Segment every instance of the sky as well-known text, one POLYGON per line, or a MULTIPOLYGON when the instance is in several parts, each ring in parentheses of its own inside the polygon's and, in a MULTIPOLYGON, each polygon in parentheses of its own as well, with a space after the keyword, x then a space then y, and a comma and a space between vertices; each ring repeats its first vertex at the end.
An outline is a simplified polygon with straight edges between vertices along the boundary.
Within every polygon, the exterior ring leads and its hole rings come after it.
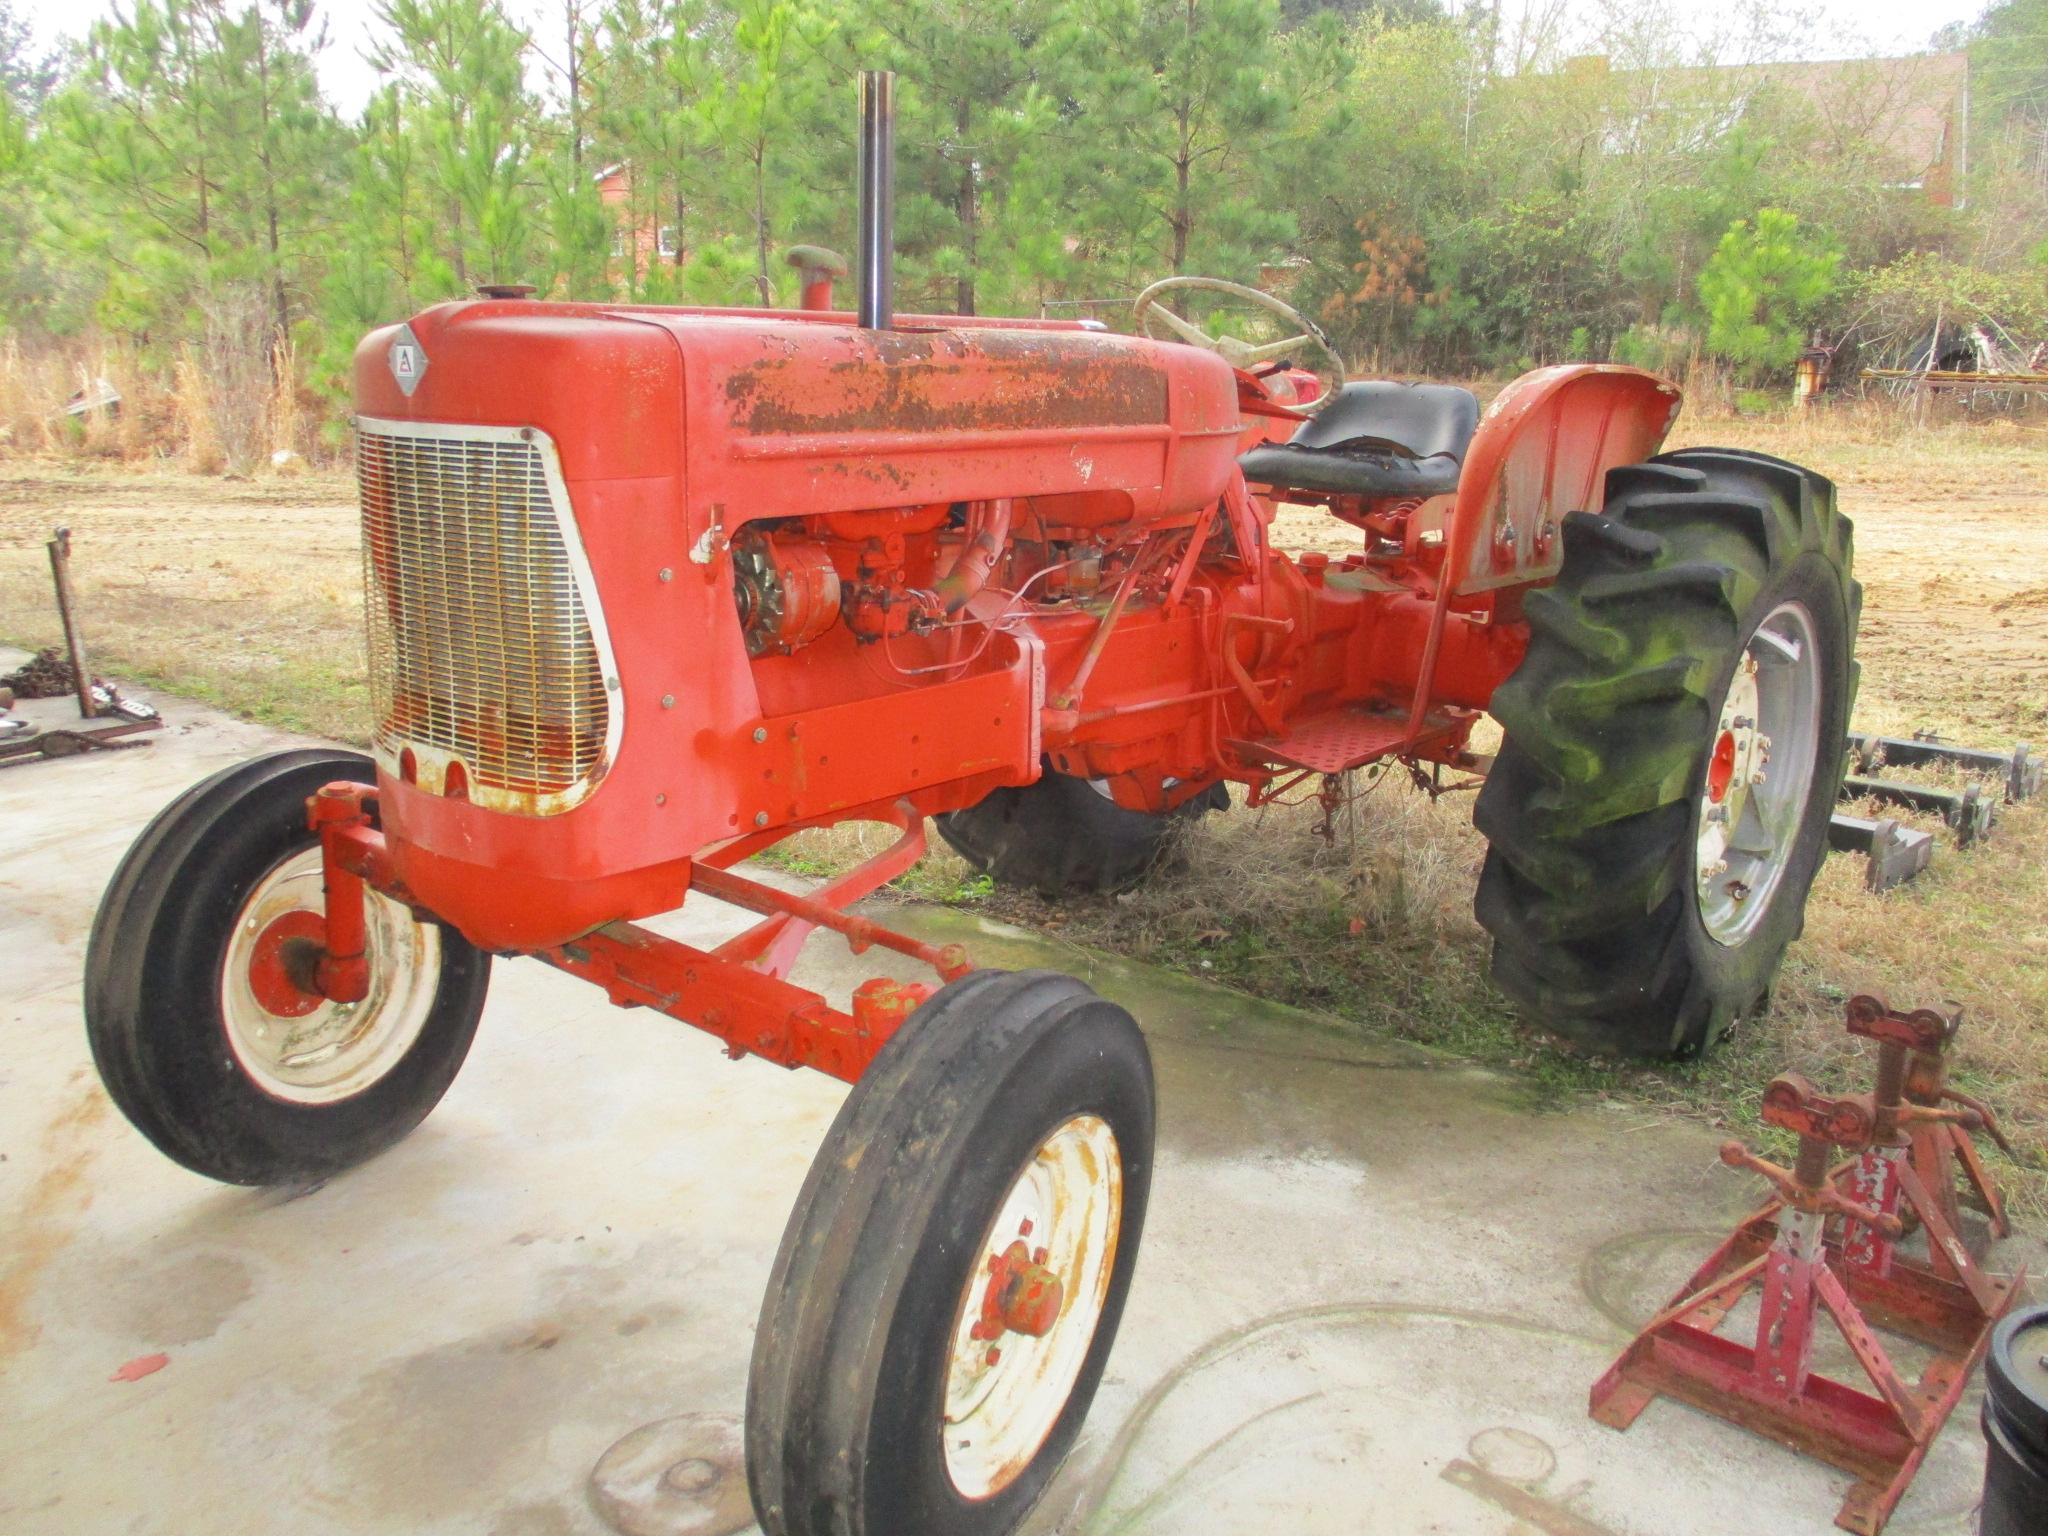
MULTIPOLYGON (((1764 8, 1803 17, 1815 42, 1792 49, 1792 57, 1834 57, 1911 52, 1925 47, 1933 33, 1945 24, 1972 20, 1986 8, 1987 0, 1764 0, 1764 8)), ((328 99, 351 116, 359 110, 376 85, 377 76, 361 55, 366 41, 376 30, 372 0, 322 0, 330 41, 316 63, 328 99)), ((14 0, 14 11, 28 22, 43 46, 83 35, 92 22, 113 12, 117 0, 14 0)), ((560 31, 560 0, 504 0, 509 14, 549 41, 560 31)), ((1515 12, 1561 4, 1569 17, 1582 20, 1594 12, 1604 0, 1508 0, 1504 8, 1510 28, 1515 12)), ((1731 8, 1722 0, 1670 0, 1680 17, 1721 17, 1731 8)))

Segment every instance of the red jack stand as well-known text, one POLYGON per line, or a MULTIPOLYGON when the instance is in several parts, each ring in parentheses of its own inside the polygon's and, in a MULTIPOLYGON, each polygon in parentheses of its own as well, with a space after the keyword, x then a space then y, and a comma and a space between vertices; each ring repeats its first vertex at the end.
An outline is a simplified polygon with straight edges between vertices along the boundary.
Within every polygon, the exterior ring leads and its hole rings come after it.
MULTIPOLYGON (((1923 1278, 1965 1288, 1981 1313, 1989 1317, 1994 1299, 1988 1283, 1960 1240, 1960 1205, 1966 1203, 1987 1217, 1994 1238, 2011 1233, 2001 1198, 1968 1133, 1980 1129, 2008 1156, 2013 1152, 1988 1107, 1946 1085, 1946 1052, 1961 1024, 1961 1011, 1916 1010, 1906 1015, 1888 1008, 1881 998, 1858 995, 1847 1005, 1848 1030, 1880 1046, 1873 1143, 1841 1181, 1846 1196, 1881 1211, 1895 1211, 1901 1195, 1911 1190, 1915 1209, 1933 1208, 1939 1218, 1928 1225, 1928 1262, 1915 1267, 1923 1278), (1967 1185, 1967 1199, 1958 1195, 1958 1167, 1967 1185)), ((1881 1280, 1893 1273, 1895 1246, 1861 1225, 1849 1224, 1841 1236, 1844 1262, 1881 1280)))
MULTIPOLYGON (((2018 1296, 2025 1276, 1993 1277, 1970 1256, 1957 1231, 1952 1153, 1963 1128, 1987 1122, 1978 1108, 1943 1109, 1938 1064, 1956 1023, 1937 1014, 1916 1015, 1910 1042, 1875 1000, 1859 999, 1851 1008, 1852 1027, 1882 1044, 1880 1094, 1829 1098, 1795 1075, 1776 1079, 1764 1095, 1763 1120, 1798 1133, 1801 1151, 1794 1170, 1778 1169, 1732 1141, 1721 1149, 1724 1163, 1754 1169, 1778 1188, 1780 1197, 1743 1223, 1643 1330, 1591 1392, 1592 1417, 1617 1429, 1627 1429, 1657 1395, 1668 1395, 1847 1471, 1857 1479, 1836 1516, 1838 1527, 1870 1536, 1881 1531, 1983 1355, 1992 1325, 2018 1296), (1831 1318, 1875 1393, 1816 1373, 1811 1366, 1817 1320, 1831 1318), (1914 1340, 1933 1355, 1918 1383, 1905 1382, 1877 1337, 1878 1328, 1914 1340), (1761 1307, 1754 1345, 1721 1338, 1714 1332, 1752 1287, 1761 1285, 1761 1307), (1925 1262, 1897 1251, 1910 1222, 1926 1231, 1931 1255, 1925 1262), (1907 1057, 1925 1053, 1935 1065, 1917 1067, 1921 1095, 1932 1089, 1935 1103, 1921 1104, 1908 1091, 1907 1057), (1943 1150, 1941 1167, 1918 1171, 1922 1143, 1943 1150), (1858 1154, 1856 1162, 1830 1169, 1837 1152, 1858 1154), (1829 1219, 1840 1218, 1843 1237, 1828 1236, 1829 1219)), ((1995 1211, 1997 1200, 1972 1149, 1964 1165, 1995 1211)))

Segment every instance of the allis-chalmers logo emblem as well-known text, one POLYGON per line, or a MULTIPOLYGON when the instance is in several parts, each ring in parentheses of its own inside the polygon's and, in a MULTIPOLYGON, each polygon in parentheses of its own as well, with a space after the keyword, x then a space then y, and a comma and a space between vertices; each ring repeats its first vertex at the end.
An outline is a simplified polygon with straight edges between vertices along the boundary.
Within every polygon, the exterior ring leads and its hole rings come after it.
POLYGON ((429 365, 426 353, 408 324, 402 328, 392 342, 388 354, 388 365, 403 394, 408 397, 412 396, 429 365))

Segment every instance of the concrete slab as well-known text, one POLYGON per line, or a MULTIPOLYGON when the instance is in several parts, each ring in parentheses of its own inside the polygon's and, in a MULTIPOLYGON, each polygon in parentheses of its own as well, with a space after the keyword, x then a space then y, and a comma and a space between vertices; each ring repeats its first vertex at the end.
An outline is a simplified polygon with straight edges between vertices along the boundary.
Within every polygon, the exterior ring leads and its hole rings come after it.
MULTIPOLYGON (((160 1158, 112 1109, 93 1076, 78 1014, 82 951, 99 891, 142 822, 188 782, 288 738, 167 699, 168 731, 136 750, 0 771, 0 1011, 8 1040, 0 1081, 0 1530, 12 1533, 489 1533, 498 1536, 738 1530, 749 1524, 731 1445, 759 1298, 788 1208, 843 1090, 826 1079, 724 1058, 713 1042, 527 961, 501 965, 471 1063, 423 1129, 372 1164, 312 1190, 261 1193, 215 1187, 160 1158), (161 1352, 169 1363, 132 1383, 108 1380, 125 1362, 161 1352)), ((1842 1479, 1691 1411, 1660 1403, 1625 1437, 1585 1418, 1586 1390, 1627 1336, 1744 1209, 1756 1187, 1714 1163, 1715 1135, 1618 1108, 1534 1114, 1512 1081, 1352 1037, 1327 1022, 939 910, 912 924, 973 943, 985 964, 1073 969, 1135 1010, 1159 1063, 1163 1137, 1151 1225, 1123 1333, 1084 1439, 1032 1528, 1124 1536, 1342 1532, 1700 1536, 1830 1530, 1842 1479)), ((1983 1464, 1973 1396, 1958 1413, 1892 1528, 1903 1533, 1966 1532, 1983 1464)), ((873 968, 820 941, 800 975, 841 998, 873 968)), ((705 937, 738 927, 738 916, 709 904, 677 919, 705 937)))

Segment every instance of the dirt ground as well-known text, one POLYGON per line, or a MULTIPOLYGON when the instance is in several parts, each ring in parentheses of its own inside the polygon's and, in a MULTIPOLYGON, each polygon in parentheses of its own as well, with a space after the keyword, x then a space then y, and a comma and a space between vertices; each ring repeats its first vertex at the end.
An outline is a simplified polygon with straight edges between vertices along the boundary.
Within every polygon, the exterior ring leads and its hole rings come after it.
MULTIPOLYGON (((1944 845, 1928 878, 1882 898, 1863 890, 1859 858, 1828 861, 1769 1016, 1702 1065, 1659 1073, 1573 1058, 1521 1028, 1485 982, 1486 944, 1469 911, 1483 844, 1469 826, 1469 796, 1430 802, 1390 774, 1346 816, 1334 845, 1314 836, 1308 812, 1238 810, 1209 820, 1190 840, 1185 870, 1116 901, 1049 904, 990 891, 950 854, 938 853, 907 881, 912 893, 981 907, 1087 945, 1114 950, 1524 1071, 1536 1092, 1611 1094, 1745 1127, 1762 1081, 1789 1066, 1849 1088, 1865 1073, 1840 1033, 1841 1001, 1872 989, 1910 1006, 1950 997, 1972 1009, 1963 1058, 1965 1081, 2004 1104, 2018 1132, 2030 1207, 2048 1212, 2048 809, 2010 807, 1990 844, 1964 854, 1944 845)), ((69 525, 95 662, 101 670, 195 696, 271 723, 359 741, 366 725, 355 518, 348 481, 332 475, 238 483, 0 460, 0 641, 34 646, 57 638, 42 542, 55 525, 69 525)), ((1857 570, 1866 587, 1857 727, 1900 735, 1922 727, 1970 744, 2048 743, 2048 425, 1992 421, 1909 428, 1890 415, 1844 411, 1818 421, 1683 421, 1673 445, 1723 442, 1773 451, 1831 474, 1856 525, 1857 570)), ((1288 510, 1277 529, 1283 545, 1347 550, 1357 535, 1319 514, 1288 510)), ((828 864, 846 852, 824 843, 793 857, 828 864)))

